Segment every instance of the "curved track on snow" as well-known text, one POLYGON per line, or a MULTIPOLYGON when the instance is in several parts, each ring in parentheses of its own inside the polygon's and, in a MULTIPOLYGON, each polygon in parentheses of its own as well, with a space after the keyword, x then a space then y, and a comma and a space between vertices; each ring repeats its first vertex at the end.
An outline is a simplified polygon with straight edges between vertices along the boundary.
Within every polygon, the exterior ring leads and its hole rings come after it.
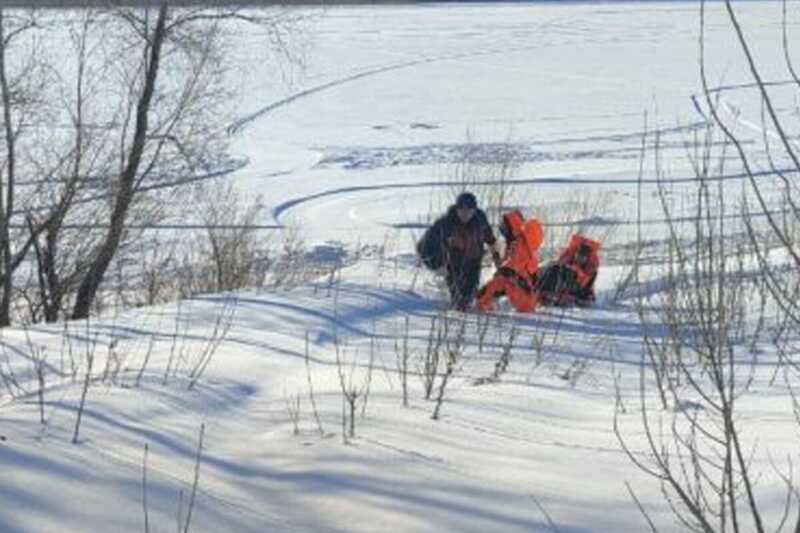
MULTIPOLYGON (((312 203, 338 197, 343 204, 347 198, 357 194, 380 193, 395 191, 399 192, 417 190, 422 191, 439 188, 444 190, 458 186, 460 182, 450 181, 421 181, 410 183, 392 183, 377 185, 359 185, 338 187, 326 190, 310 195, 298 197, 283 202, 274 207, 272 213, 274 218, 278 223, 295 209, 312 203)), ((620 186, 635 186, 641 181, 635 178, 571 177, 552 177, 512 179, 503 182, 510 187, 524 185, 549 186, 582 185, 589 185, 612 188, 620 186)), ((646 178, 640 182, 649 185, 668 185, 685 184, 696 182, 697 178, 689 176, 666 178, 646 178)), ((718 181, 744 180, 749 177, 746 173, 736 173, 706 180, 711 182, 718 181)), ((755 173, 755 177, 769 177, 774 175, 775 171, 762 171, 755 173)), ((474 182, 474 186, 490 186, 497 183, 493 181, 474 182)), ((645 221, 645 223, 664 223, 663 219, 645 221)), ((784 169, 783 172, 791 172, 791 169, 784 169)), ((624 223, 629 221, 618 221, 624 223)))
MULTIPOLYGON (((393 71, 436 62, 470 59, 487 56, 532 50, 540 48, 540 44, 526 46, 508 47, 488 50, 438 55, 383 65, 366 69, 351 75, 342 77, 314 86, 299 91, 266 105, 259 109, 234 121, 226 130, 229 135, 236 135, 242 132, 249 124, 279 108, 283 107, 303 98, 359 80, 393 71)), ((554 22, 548 21, 540 25, 540 28, 545 28, 554 22)))

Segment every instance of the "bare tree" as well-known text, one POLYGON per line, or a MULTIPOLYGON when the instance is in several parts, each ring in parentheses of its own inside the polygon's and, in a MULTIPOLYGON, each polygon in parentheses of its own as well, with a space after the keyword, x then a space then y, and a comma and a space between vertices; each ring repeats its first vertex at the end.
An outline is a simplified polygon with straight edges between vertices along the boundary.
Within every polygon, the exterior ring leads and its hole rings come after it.
POLYGON ((147 202, 143 191, 152 191, 171 179, 179 184, 199 172, 208 172, 224 159, 224 130, 219 124, 229 108, 228 90, 224 83, 225 24, 256 24, 274 39, 269 45, 288 50, 284 40, 295 19, 280 11, 257 11, 244 13, 241 8, 231 7, 177 9, 167 0, 162 0, 155 14, 147 7, 140 9, 118 8, 110 11, 106 20, 118 33, 112 50, 128 59, 119 66, 117 93, 122 94, 115 117, 120 125, 112 132, 118 139, 116 151, 119 167, 107 189, 109 209, 105 233, 92 255, 77 290, 71 317, 80 318, 88 316, 93 302, 111 264, 127 236, 129 218, 139 211, 151 216, 164 206, 158 202, 147 202))
POLYGON ((0 239, 2 243, 3 269, 5 274, 2 303, 0 303, 0 325, 4 326, 10 324, 9 312, 11 293, 11 242, 9 230, 9 218, 13 210, 13 196, 16 173, 16 154, 15 145, 19 130, 15 131, 12 115, 12 95, 7 72, 8 68, 6 59, 8 47, 14 37, 20 30, 7 36, 5 11, 0 8, 0 87, 2 91, 4 134, 6 153, 5 171, 6 179, 4 195, 0 195, 0 239))
MULTIPOLYGON (((639 394, 641 418, 646 440, 646 453, 633 453, 620 430, 618 414, 614 424, 621 444, 635 464, 658 480, 674 514, 688 531, 754 530, 763 531, 762 511, 755 497, 755 482, 759 474, 752 466, 752 447, 744 437, 744 431, 735 407, 749 389, 753 367, 746 365, 747 348, 759 329, 747 302, 749 291, 757 281, 757 272, 749 271, 741 248, 732 244, 743 235, 728 218, 726 208, 730 203, 722 180, 711 180, 712 175, 721 175, 722 168, 711 165, 712 152, 706 151, 699 167, 689 215, 679 219, 670 204, 661 202, 670 235, 668 260, 662 292, 647 297, 640 294, 637 307, 643 328, 643 350, 639 394), (653 412, 648 403, 651 384, 658 394, 661 412, 653 412), (694 244, 686 246, 683 235, 691 235, 694 244)), ((713 136, 715 131, 710 125, 708 135, 713 136)))
MULTIPOLYGON (((748 432, 739 407, 747 396, 756 372, 757 346, 767 340, 763 331, 767 312, 776 326, 770 340, 779 358, 775 373, 783 372, 790 407, 796 411, 795 383, 800 375, 796 364, 800 257, 794 228, 800 214, 795 202, 796 186, 788 175, 800 171, 800 162, 759 69, 731 1, 726 0, 722 6, 736 37, 762 110, 763 152, 751 151, 724 111, 719 92, 709 86, 705 53, 706 3, 701 2, 700 30, 701 76, 709 117, 704 139, 695 139, 689 154, 696 179, 685 192, 689 212, 680 214, 660 186, 659 197, 668 232, 661 294, 639 296, 637 305, 643 326, 644 346, 639 387, 640 410, 645 442, 645 452, 631 449, 621 431, 619 411, 614 424, 622 445, 634 463, 658 481, 674 515, 686 530, 696 531, 781 531, 789 522, 791 530, 800 532, 800 497, 788 463, 788 473, 769 460, 785 488, 785 500, 778 517, 759 499, 758 482, 762 477, 755 460, 760 450, 748 432), (743 171, 747 186, 737 207, 725 182, 730 151, 743 171), (765 153, 771 172, 762 180, 754 170, 757 153, 765 153), (648 408, 653 386, 657 390, 661 411, 648 408), (777 160, 790 164, 790 171, 778 167, 777 160), (792 509, 798 516, 790 523, 792 509)), ((786 14, 784 5, 783 35, 787 68, 797 84, 788 49, 786 14)), ((651 529, 656 527, 644 512, 651 529)))
MULTIPOLYGON (((104 302, 97 294, 112 267, 116 267, 119 297, 125 298, 128 259, 124 256, 143 232, 187 202, 171 202, 194 181, 229 172, 240 164, 226 155, 226 124, 233 109, 227 57, 231 35, 245 25, 256 28, 266 48, 281 56, 280 66, 299 65, 303 62, 302 38, 296 39, 309 15, 280 5, 245 10, 233 5, 178 7, 165 0, 155 6, 116 7, 104 2, 89 2, 69 20, 45 11, 0 9, 0 98, 3 108, 0 158, 0 325, 9 325, 15 299, 27 302, 29 318, 54 321, 63 316, 84 317, 104 302), (35 274, 15 284, 14 271, 32 255, 35 274)), ((217 227, 209 235, 220 258, 228 244, 252 243, 252 228, 237 228, 234 237, 217 227)), ((236 284, 244 272, 230 272, 233 261, 217 271, 218 285, 236 284)), ((249 221, 256 211, 247 210, 249 221)))
POLYGON ((159 8, 155 27, 151 32, 147 31, 147 17, 144 26, 146 62, 143 66, 143 80, 135 111, 135 124, 132 135, 132 142, 125 155, 125 163, 118 179, 107 233, 79 286, 73 311, 72 318, 86 318, 101 282, 116 252, 124 233, 125 223, 136 189, 150 125, 150 112, 156 87, 163 47, 167 37, 168 2, 163 1, 159 8))
POLYGON ((102 205, 91 209, 77 205, 96 192, 93 176, 107 174, 113 160, 109 148, 111 140, 106 137, 107 128, 100 125, 97 112, 90 111, 101 107, 98 95, 104 93, 103 80, 108 76, 111 62, 101 52, 107 36, 99 22, 98 11, 87 7, 83 9, 77 24, 69 26, 69 52, 75 60, 74 78, 62 74, 56 81, 54 95, 61 108, 54 112, 67 122, 61 135, 48 131, 36 156, 35 170, 42 180, 31 195, 32 205, 25 210, 29 231, 34 245, 41 305, 46 322, 56 322, 64 311, 65 299, 74 292, 91 250, 95 245, 94 233, 85 231, 67 231, 66 225, 91 227, 99 220, 102 205), (43 243, 39 243, 39 233, 43 234, 43 243))
POLYGON ((15 11, 13 15, 0 6, 0 101, 3 107, 2 118, 3 122, 2 135, 3 160, 0 170, 0 246, 3 294, 0 300, 0 326, 9 325, 11 321, 10 310, 12 298, 12 275, 21 262, 32 244, 31 240, 18 247, 13 246, 11 228, 15 213, 18 176, 24 155, 20 145, 26 132, 26 123, 36 121, 31 116, 35 111, 44 81, 37 47, 20 44, 21 38, 36 28, 36 14, 32 11, 15 11), (12 62, 12 54, 17 54, 23 58, 12 62))

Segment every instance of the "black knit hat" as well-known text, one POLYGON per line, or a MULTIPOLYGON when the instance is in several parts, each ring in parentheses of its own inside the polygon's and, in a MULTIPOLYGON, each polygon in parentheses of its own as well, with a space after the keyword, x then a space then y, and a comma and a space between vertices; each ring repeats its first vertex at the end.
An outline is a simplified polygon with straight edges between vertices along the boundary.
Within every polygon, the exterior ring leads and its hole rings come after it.
POLYGON ((458 208, 477 208, 477 202, 476 198, 473 193, 468 192, 464 192, 459 194, 454 205, 458 208))

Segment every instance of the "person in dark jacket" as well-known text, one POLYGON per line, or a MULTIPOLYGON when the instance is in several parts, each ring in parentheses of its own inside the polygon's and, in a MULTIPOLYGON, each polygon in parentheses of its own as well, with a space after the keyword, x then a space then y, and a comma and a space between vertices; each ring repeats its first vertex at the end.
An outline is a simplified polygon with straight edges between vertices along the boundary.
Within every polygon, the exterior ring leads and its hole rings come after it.
POLYGON ((482 262, 485 252, 485 245, 490 246, 496 266, 500 263, 500 256, 494 234, 485 214, 478 206, 475 196, 468 191, 460 194, 444 216, 440 217, 426 232, 416 248, 424 264, 433 269, 444 267, 452 308, 463 311, 470 308, 479 285, 482 262))

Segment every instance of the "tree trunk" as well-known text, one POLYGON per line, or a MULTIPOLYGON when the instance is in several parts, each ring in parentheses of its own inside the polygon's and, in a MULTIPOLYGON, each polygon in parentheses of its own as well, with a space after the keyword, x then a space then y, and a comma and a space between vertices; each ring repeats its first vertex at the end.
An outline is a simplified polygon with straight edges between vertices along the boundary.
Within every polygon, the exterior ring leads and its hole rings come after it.
POLYGON ((0 251, 2 255, 3 281, 3 294, 0 303, 0 327, 10 326, 10 309, 12 282, 11 269, 11 249, 9 225, 13 210, 13 197, 15 173, 15 134, 12 127, 11 106, 11 99, 6 70, 6 55, 7 41, 5 29, 4 11, 0 7, 0 88, 2 95, 4 132, 7 155, 7 181, 4 192, 1 178, 0 181, 0 251), (2 198, 5 191, 6 197, 2 198))
POLYGON ((163 0, 160 5, 156 27, 150 42, 149 61, 146 67, 144 84, 141 95, 137 104, 134 136, 127 163, 119 179, 119 183, 110 220, 110 226, 106 236, 79 287, 72 315, 75 319, 87 318, 98 289, 110 264, 116 253, 124 232, 127 215, 135 194, 135 184, 143 154, 148 130, 148 115, 155 89, 160 57, 166 34, 166 22, 168 11, 168 2, 163 0))
POLYGON ((64 290, 57 271, 56 261, 58 238, 58 227, 48 231, 46 237, 46 246, 43 252, 42 265, 43 275, 48 289, 47 292, 49 299, 48 305, 45 308, 45 322, 50 323, 58 322, 59 314, 62 308, 64 290))

